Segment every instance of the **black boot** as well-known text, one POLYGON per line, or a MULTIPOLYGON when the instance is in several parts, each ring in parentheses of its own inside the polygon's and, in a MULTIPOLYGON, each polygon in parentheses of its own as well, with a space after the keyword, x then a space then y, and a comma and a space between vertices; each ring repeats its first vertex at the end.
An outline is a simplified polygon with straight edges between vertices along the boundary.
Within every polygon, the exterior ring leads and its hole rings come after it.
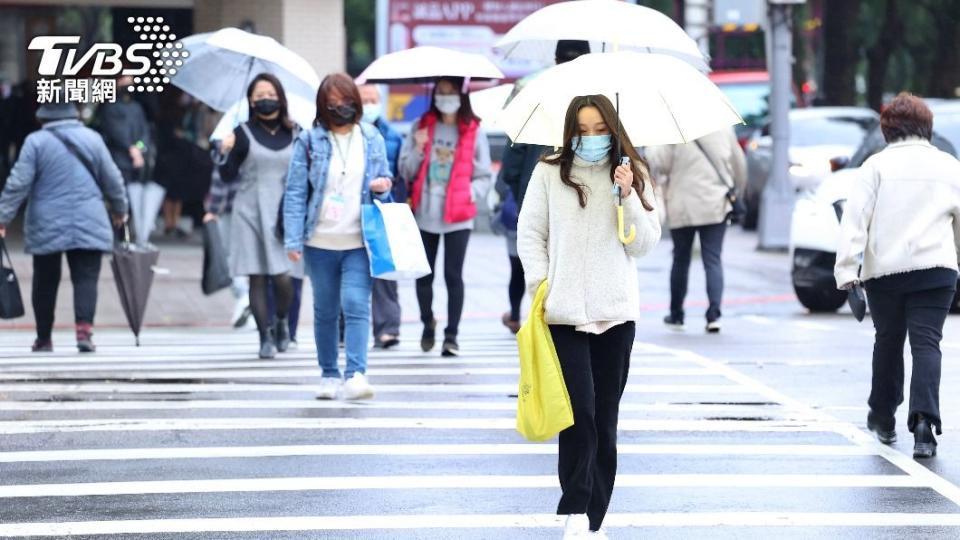
POLYGON ((897 437, 895 429, 892 426, 888 428, 880 424, 881 423, 874 420, 871 415, 868 415, 867 424, 868 430, 875 433, 878 439, 882 444, 891 445, 897 441, 897 437))
POLYGON ((435 330, 438 322, 434 319, 430 325, 424 325, 424 327, 421 339, 421 348, 423 352, 429 352, 435 347, 435 330))
POLYGON ((261 333, 259 357, 261 359, 272 359, 276 357, 277 349, 275 344, 274 329, 269 327, 265 332, 261 333))
POLYGON ((915 441, 913 458, 930 458, 936 456, 936 451, 937 443, 933 432, 933 428, 928 420, 923 415, 917 414, 916 421, 914 427, 914 435, 915 441))
POLYGON ((274 329, 275 343, 277 351, 282 353, 288 350, 290 343, 289 320, 287 317, 278 317, 274 329))

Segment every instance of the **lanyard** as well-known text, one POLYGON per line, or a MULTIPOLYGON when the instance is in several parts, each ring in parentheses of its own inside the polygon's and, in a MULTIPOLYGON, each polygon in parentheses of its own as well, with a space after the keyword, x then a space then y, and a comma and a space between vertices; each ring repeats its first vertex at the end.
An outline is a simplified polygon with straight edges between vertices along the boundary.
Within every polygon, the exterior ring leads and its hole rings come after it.
POLYGON ((340 159, 342 166, 341 174, 335 190, 338 195, 342 195, 344 185, 347 172, 348 160, 352 143, 354 138, 355 130, 351 130, 350 135, 347 140, 346 151, 343 150, 340 145, 339 138, 336 134, 331 133, 331 137, 333 141, 337 156, 340 159))

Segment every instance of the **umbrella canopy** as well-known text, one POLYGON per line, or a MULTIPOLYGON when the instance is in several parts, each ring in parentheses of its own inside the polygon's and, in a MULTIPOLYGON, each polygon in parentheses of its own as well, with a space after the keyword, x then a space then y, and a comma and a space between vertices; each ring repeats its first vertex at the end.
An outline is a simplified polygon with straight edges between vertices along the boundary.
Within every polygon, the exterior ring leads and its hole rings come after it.
POLYGON ((128 241, 118 245, 114 250, 112 259, 110 264, 122 306, 129 325, 135 336, 137 346, 139 346, 139 338, 150 290, 153 282, 153 269, 159 257, 159 251, 152 247, 139 247, 132 244, 128 241))
POLYGON ((507 106, 496 123, 514 142, 562 147, 565 116, 570 103, 575 96, 603 94, 615 103, 619 101, 621 123, 635 146, 685 143, 743 121, 721 90, 704 75, 685 62, 671 56, 624 51, 616 53, 584 55, 572 61, 550 68, 529 82, 507 106))
POLYGON ((268 36, 256 35, 234 28, 226 28, 215 32, 192 35, 182 40, 185 49, 189 54, 183 64, 170 79, 171 83, 218 111, 226 111, 239 100, 246 97, 247 87, 256 75, 265 72, 275 75, 281 82, 288 97, 295 95, 313 102, 320 83, 317 73, 305 59, 268 36))
MULTIPOLYGON (((239 124, 248 120, 249 116, 249 105, 247 99, 243 98, 228 109, 218 123, 210 137, 211 141, 221 140, 234 130, 239 124)), ((303 128, 310 128, 316 116, 316 106, 314 100, 308 100, 296 95, 288 95, 288 111, 291 119, 303 128)))
POLYGON ((548 5, 523 19, 504 35, 494 46, 507 58, 534 60, 547 64, 553 63, 557 40, 579 40, 591 42, 591 52, 626 50, 638 50, 675 56, 704 72, 710 71, 708 62, 694 40, 670 18, 657 10, 618 0, 579 0, 548 5))
POLYGON ((490 88, 471 92, 470 97, 471 106, 475 114, 485 122, 489 124, 495 123, 514 89, 514 84, 507 83, 490 88))
POLYGON ((357 79, 358 84, 389 83, 431 83, 442 77, 460 77, 481 80, 504 79, 504 75, 491 60, 482 55, 429 46, 421 46, 384 55, 371 63, 357 79))

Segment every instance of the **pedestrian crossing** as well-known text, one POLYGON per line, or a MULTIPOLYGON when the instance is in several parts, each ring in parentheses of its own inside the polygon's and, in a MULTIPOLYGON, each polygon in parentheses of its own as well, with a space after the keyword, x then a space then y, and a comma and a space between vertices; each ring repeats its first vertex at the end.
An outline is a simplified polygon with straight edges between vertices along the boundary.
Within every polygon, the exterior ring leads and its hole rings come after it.
MULTIPOLYGON (((320 376, 309 341, 272 361, 258 361, 251 336, 227 331, 150 331, 138 349, 123 332, 98 333, 98 354, 81 357, 68 350, 25 356, 26 335, 7 332, 0 342, 0 537, 36 537, 249 538, 453 538, 499 539, 560 538, 563 520, 552 514, 559 496, 555 443, 527 443, 514 431, 517 363, 513 338, 495 331, 462 335, 460 359, 422 353, 409 341, 396 350, 371 352, 368 373, 378 395, 373 400, 350 402, 313 400, 320 376)), ((960 489, 899 452, 883 446, 855 426, 812 409, 720 362, 686 351, 637 342, 621 413, 617 486, 606 523, 611 538, 879 538, 892 531, 922 531, 924 539, 960 537, 960 489)))

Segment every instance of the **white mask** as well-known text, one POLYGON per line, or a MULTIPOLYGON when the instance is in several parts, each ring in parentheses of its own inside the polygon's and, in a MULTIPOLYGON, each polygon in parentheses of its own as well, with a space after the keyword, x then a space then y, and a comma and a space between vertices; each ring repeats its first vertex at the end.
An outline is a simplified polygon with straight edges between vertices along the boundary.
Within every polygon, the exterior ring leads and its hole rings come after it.
POLYGON ((368 103, 363 105, 363 121, 372 124, 382 116, 383 111, 383 107, 381 103, 368 103))
POLYGON ((435 95, 434 100, 437 110, 444 114, 453 114, 458 112, 461 106, 461 100, 460 95, 453 94, 455 95, 435 95))

